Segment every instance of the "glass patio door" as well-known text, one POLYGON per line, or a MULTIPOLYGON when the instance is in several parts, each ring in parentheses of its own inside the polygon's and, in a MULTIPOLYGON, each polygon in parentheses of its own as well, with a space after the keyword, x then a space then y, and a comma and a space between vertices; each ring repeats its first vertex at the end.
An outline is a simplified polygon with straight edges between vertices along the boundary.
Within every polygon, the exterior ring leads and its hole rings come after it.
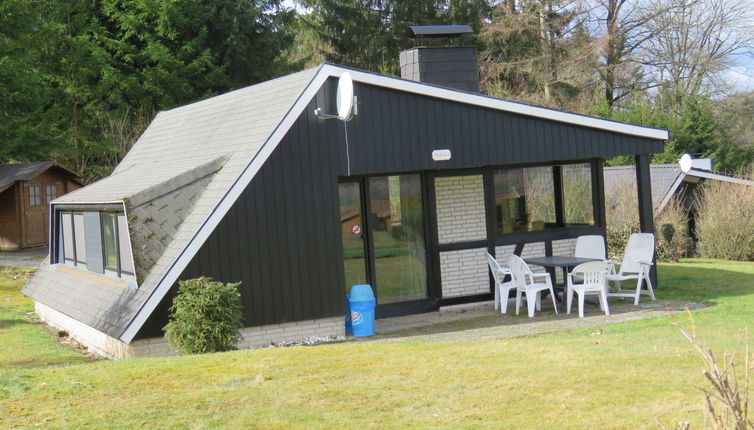
POLYGON ((363 206, 359 182, 339 183, 340 214, 343 254, 343 260, 346 290, 348 291, 352 285, 363 284, 367 283, 367 270, 365 246, 365 232, 362 212, 363 206))
POLYGON ((428 298, 427 279, 427 249, 425 241, 425 218, 421 176, 417 174, 366 178, 361 181, 339 183, 341 229, 346 290, 355 284, 367 283, 373 286, 379 305, 403 303, 428 298))
POLYGON ((425 242, 424 217, 424 207, 422 199, 422 186, 420 174, 373 177, 368 179, 369 197, 369 218, 367 222, 370 230, 374 260, 374 281, 378 303, 384 304, 424 299, 427 297, 427 255, 425 242))

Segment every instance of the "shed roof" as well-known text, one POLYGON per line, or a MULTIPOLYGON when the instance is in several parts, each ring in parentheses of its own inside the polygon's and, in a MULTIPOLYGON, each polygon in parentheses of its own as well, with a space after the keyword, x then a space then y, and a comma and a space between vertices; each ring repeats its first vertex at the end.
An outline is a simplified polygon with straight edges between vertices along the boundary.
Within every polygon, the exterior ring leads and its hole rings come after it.
MULTIPOLYGON (((686 173, 682 172, 679 163, 650 165, 650 176, 652 201, 655 214, 661 212, 687 177, 691 177, 739 183, 754 186, 754 181, 703 169, 692 168, 686 173)), ((604 174, 605 192, 607 196, 616 195, 619 188, 628 184, 636 184, 635 166, 613 166, 604 168, 604 174)))
POLYGON ((129 216, 129 231, 140 283, 138 289, 114 288, 95 279, 82 277, 45 263, 24 289, 24 293, 38 301, 125 342, 130 342, 196 253, 328 78, 350 72, 355 82, 492 109, 658 140, 667 139, 667 131, 569 113, 401 79, 325 64, 318 67, 268 81, 164 112, 160 112, 123 160, 109 177, 53 201, 53 205, 122 204, 129 216))
POLYGON ((51 161, 44 161, 40 162, 11 164, 6 164, 0 165, 0 193, 17 182, 31 180, 51 167, 56 167, 70 174, 75 181, 81 183, 79 176, 73 172, 51 161))

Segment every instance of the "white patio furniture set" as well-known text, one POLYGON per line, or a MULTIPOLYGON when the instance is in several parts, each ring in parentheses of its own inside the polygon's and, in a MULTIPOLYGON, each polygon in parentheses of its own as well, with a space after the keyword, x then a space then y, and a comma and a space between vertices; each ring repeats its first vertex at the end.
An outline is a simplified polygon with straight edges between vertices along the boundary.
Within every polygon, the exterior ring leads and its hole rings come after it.
POLYGON ((522 298, 526 299, 529 317, 534 317, 535 310, 541 310, 541 296, 543 291, 549 292, 557 315, 558 311, 552 279, 549 273, 535 273, 530 269, 529 264, 547 267, 559 267, 563 269, 565 284, 563 302, 566 311, 570 315, 574 292, 577 296, 579 307, 579 317, 583 317, 586 295, 597 295, 601 309, 609 316, 608 297, 625 297, 634 298, 634 304, 638 306, 641 294, 648 294, 652 300, 656 300, 649 274, 655 249, 654 235, 649 233, 637 233, 630 236, 622 261, 619 266, 615 261, 607 260, 604 237, 598 235, 578 236, 573 257, 552 256, 523 259, 515 255, 507 256, 505 265, 500 265, 495 257, 487 253, 488 263, 495 282, 495 309, 507 314, 508 298, 512 290, 516 290, 516 314, 519 314, 522 298), (631 280, 637 281, 635 289, 621 289, 621 282, 631 280), (566 270, 570 267, 574 268, 570 271, 566 270), (611 282, 615 288, 611 290, 611 282))

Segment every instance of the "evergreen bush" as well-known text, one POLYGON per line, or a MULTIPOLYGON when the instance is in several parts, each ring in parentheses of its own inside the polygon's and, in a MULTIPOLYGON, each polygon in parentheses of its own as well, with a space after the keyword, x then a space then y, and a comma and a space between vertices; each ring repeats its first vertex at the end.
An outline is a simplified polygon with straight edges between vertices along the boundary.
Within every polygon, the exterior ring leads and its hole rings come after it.
POLYGON ((241 299, 237 288, 241 283, 227 283, 217 282, 208 277, 198 278, 179 282, 178 293, 169 309, 170 315, 169 323, 164 327, 165 337, 172 348, 182 354, 192 354, 225 351, 236 349, 236 345, 240 337, 239 329, 242 325, 243 316, 241 299))

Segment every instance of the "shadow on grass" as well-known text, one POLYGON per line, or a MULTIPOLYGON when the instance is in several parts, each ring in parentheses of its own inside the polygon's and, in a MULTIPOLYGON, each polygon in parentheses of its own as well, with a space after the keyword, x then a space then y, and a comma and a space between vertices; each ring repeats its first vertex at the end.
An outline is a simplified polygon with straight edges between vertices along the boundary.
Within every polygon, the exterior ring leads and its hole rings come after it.
POLYGON ((29 321, 27 320, 22 319, 18 318, 12 318, 8 319, 0 319, 0 329, 7 329, 13 326, 29 323, 29 321))

